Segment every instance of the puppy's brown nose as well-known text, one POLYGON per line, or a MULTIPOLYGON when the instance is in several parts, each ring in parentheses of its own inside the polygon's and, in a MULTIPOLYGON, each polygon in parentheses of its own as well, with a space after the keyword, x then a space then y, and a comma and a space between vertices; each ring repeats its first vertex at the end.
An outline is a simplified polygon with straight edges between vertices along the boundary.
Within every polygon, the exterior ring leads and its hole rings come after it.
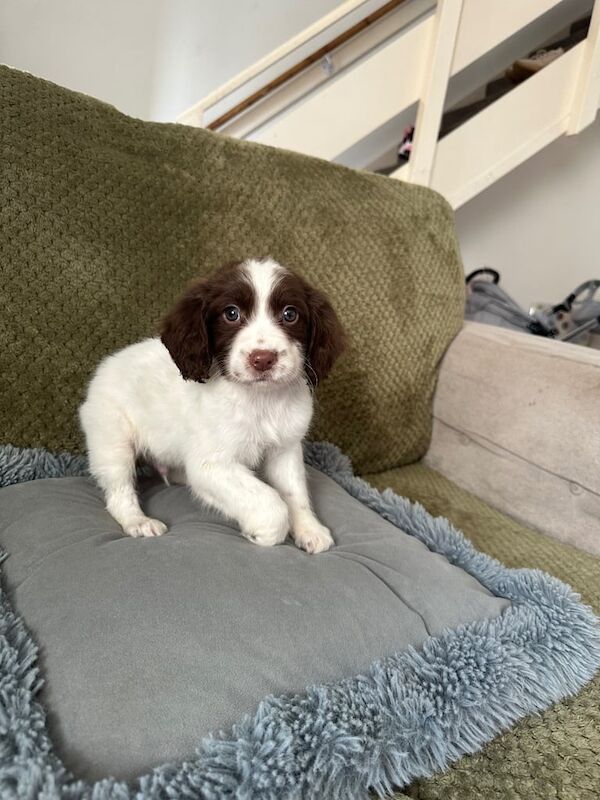
POLYGON ((277 361, 277 353, 274 351, 263 349, 256 349, 251 352, 248 357, 248 361, 253 368, 260 372, 264 372, 272 368, 277 361))

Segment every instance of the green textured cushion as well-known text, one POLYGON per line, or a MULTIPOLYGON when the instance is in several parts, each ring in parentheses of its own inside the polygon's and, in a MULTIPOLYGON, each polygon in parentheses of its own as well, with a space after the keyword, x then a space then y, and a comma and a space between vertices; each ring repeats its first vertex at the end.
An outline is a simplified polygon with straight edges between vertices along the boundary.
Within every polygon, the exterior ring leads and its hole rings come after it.
MULTIPOLYGON (((546 800, 598 800, 600 784, 600 675, 574 697, 561 702, 539 715, 528 717, 474 755, 463 758, 444 773, 416 782, 397 798, 409 797, 419 800, 546 800)), ((582 595, 582 599, 600 613, 600 559, 526 528, 495 510, 424 465, 418 464, 366 477, 369 482, 381 489, 389 486, 395 491, 423 504, 431 513, 447 517, 472 540, 476 547, 512 567, 535 567, 549 572, 572 586, 582 595)))
POLYGON ((351 336, 351 348, 320 389, 313 438, 332 440, 350 454, 358 471, 379 470, 418 459, 428 449, 431 421, 431 401, 438 361, 461 325, 463 309, 463 278, 450 208, 442 198, 427 189, 187 127, 136 121, 97 101, 5 67, 0 67, 0 282, 4 305, 0 319, 0 370, 4 383, 0 403, 0 441, 20 446, 43 446, 53 450, 80 451, 83 442, 76 421, 76 408, 93 367, 104 354, 152 333, 161 315, 190 279, 234 258, 270 255, 294 268, 329 293, 351 336))

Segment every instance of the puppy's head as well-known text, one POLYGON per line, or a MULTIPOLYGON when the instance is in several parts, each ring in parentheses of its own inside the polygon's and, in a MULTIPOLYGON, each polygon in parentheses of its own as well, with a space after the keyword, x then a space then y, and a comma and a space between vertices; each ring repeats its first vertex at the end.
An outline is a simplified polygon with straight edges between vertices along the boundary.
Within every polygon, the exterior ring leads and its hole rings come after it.
POLYGON ((161 332, 161 339, 184 378, 201 382, 218 373, 237 383, 268 385, 290 383, 305 378, 314 386, 327 375, 345 346, 345 335, 333 308, 325 296, 296 275, 272 260, 252 260, 226 265, 208 277, 193 284, 164 319, 161 332))

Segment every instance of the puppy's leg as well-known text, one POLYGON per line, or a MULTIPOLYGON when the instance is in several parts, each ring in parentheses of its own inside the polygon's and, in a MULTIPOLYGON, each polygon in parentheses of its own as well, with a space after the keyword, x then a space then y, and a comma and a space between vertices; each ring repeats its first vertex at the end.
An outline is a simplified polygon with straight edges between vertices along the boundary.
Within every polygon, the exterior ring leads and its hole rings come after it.
POLYGON ((90 472, 104 491, 107 509, 126 534, 134 537, 151 536, 159 536, 167 530, 166 525, 160 521, 147 517, 141 509, 135 488, 135 452, 131 433, 127 420, 116 413, 104 416, 101 409, 87 403, 81 409, 80 415, 83 428, 86 435, 90 472))
POLYGON ((285 501, 289 508, 293 538, 298 547, 310 553, 318 553, 329 549, 334 543, 330 531, 318 521, 311 509, 307 486, 307 482, 301 444, 299 443, 289 448, 275 450, 268 453, 264 466, 265 476, 270 485, 274 487, 285 501))
POLYGON ((245 537, 259 545, 270 546, 281 543, 287 536, 289 529, 289 521, 288 508, 276 491, 256 477, 253 472, 242 465, 217 462, 204 462, 186 464, 186 472, 189 484, 197 497, 236 521, 245 537))

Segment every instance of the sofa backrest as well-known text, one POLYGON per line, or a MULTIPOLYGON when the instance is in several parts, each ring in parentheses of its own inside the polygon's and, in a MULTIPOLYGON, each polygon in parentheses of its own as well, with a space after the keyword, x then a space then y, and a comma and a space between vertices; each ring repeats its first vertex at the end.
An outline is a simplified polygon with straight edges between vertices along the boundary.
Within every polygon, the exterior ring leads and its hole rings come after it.
POLYGON ((431 427, 431 404, 438 362, 462 323, 463 277, 450 208, 440 196, 424 188, 181 125, 141 122, 100 102, 20 72, 0 66, 0 376, 0 443, 78 452, 84 447, 76 412, 92 370, 103 355, 153 333, 162 315, 190 280, 229 260, 269 255, 298 271, 330 296, 350 336, 350 347, 328 380, 318 387, 312 438, 331 440, 348 453, 359 472, 380 470, 419 459, 427 449, 431 427))

